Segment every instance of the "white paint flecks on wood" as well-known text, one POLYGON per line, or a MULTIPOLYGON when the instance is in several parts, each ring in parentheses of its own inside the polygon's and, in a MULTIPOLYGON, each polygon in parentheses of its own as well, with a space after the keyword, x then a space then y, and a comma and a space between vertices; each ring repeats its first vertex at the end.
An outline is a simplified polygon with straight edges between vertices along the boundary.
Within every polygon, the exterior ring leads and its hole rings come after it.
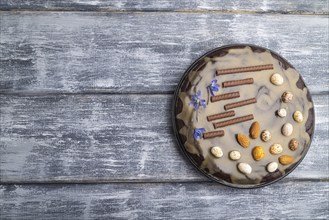
MULTIPOLYGON (((176 144, 172 130, 171 115, 172 95, 110 95, 93 95, 20 96, 12 95, 0 95, 1 130, 0 141, 0 177, 2 182, 79 182, 148 181, 192 181, 207 180, 201 174, 197 173, 191 164, 186 160, 176 144)), ((314 95, 314 99, 316 111, 316 123, 315 137, 306 158, 288 178, 299 179, 316 179, 328 177, 328 117, 328 95, 314 95)))
POLYGON ((123 219, 274 219, 329 219, 329 206, 328 202, 329 188, 328 182, 290 181, 292 182, 283 181, 260 189, 248 190, 235 189, 222 186, 215 183, 154 183, 148 184, 137 183, 87 184, 79 185, 74 184, 66 185, 59 184, 49 185, 0 185, 0 209, 2 218, 25 219, 123 219))
POLYGON ((301 0, 297 1, 291 0, 275 0, 277 1, 259 0, 244 1, 236 0, 229 1, 221 0, 216 1, 206 0, 181 0, 177 1, 165 0, 137 0, 133 1, 125 0, 113 0, 109 1, 103 0, 51 0, 44 1, 40 0, 25 1, 15 0, 2 0, 0 3, 0 10, 61 10, 68 11, 72 10, 81 11, 116 10, 123 11, 127 10, 130 11, 200 11, 204 10, 217 11, 235 11, 240 12, 242 11, 253 12, 285 13, 297 13, 320 14, 328 14, 328 2, 321 0, 314 0, 310 1, 306 0, 301 0))
POLYGON ((154 93, 168 93, 173 91, 187 67, 197 58, 209 50, 226 44, 239 43, 251 43, 267 47, 279 53, 294 65, 301 73, 310 89, 314 93, 326 93, 328 83, 328 18, 323 16, 228 14, 208 13, 118 13, 40 12, 1 12, 0 64, 2 68, 0 72, 0 92, 5 93, 22 92, 27 93, 62 92, 154 93))

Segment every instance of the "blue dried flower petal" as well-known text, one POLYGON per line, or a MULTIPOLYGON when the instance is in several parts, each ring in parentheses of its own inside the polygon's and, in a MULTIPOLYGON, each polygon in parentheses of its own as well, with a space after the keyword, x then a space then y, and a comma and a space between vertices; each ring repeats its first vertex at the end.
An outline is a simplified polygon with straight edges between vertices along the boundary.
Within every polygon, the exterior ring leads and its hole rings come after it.
POLYGON ((203 100, 200 100, 200 105, 202 105, 204 109, 205 107, 206 109, 206 105, 205 102, 207 101, 203 100))
POLYGON ((201 93, 200 89, 197 93, 197 98, 200 98, 201 97, 201 93))
POLYGON ((189 105, 193 105, 192 104, 194 105, 194 109, 197 110, 198 110, 200 105, 202 105, 203 108, 206 108, 206 105, 204 104, 205 100, 201 100, 200 98, 201 96, 201 92, 200 89, 197 93, 197 95, 192 95, 192 100, 189 105))
POLYGON ((219 85, 215 83, 217 83, 217 82, 216 78, 215 80, 212 80, 211 85, 209 87, 210 92, 213 97, 214 95, 214 91, 219 91, 219 85))
POLYGON ((215 96, 214 95, 212 88, 210 87, 209 89, 211 96, 215 96))
POLYGON ((197 103, 194 103, 194 109, 197 110, 198 110, 199 106, 199 102, 195 102, 197 103))
POLYGON ((200 138, 201 140, 202 136, 202 133, 206 131, 205 130, 204 128, 196 128, 194 131, 194 135, 193 136, 195 140, 199 139, 200 138))
POLYGON ((212 87, 212 90, 215 91, 219 91, 219 87, 217 85, 216 87, 212 87))

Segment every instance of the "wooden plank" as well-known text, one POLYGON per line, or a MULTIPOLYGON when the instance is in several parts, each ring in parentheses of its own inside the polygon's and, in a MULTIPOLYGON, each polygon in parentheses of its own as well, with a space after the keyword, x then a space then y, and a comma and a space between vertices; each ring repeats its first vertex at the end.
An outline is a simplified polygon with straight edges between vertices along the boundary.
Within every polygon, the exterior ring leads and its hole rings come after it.
POLYGON ((60 184, 48 185, 0 185, 0 205, 1 217, 7 219, 118 219, 221 219, 329 219, 329 205, 328 201, 329 191, 329 182, 285 181, 255 190, 245 190, 229 188, 213 183, 155 183, 151 184, 133 183, 121 184, 117 183, 109 184, 88 184, 78 185, 74 184, 64 185, 60 184))
POLYGON ((95 92, 106 93, 172 93, 187 67, 198 57, 209 50, 222 45, 240 42, 246 42, 270 48, 287 58, 302 74, 309 87, 313 93, 328 93, 328 76, 327 59, 329 55, 328 46, 328 18, 324 16, 271 15, 203 13, 101 13, 15 12, 1 12, 0 59, 0 93, 44 93, 48 92, 75 93, 95 92))
MULTIPOLYGON (((51 182, 77 182, 156 181, 203 181, 208 180, 197 172, 180 151, 174 139, 170 114, 172 101, 172 95, 105 95, 98 95, 25 96, 7 95, 0 95, 0 122, 1 126, 0 139, 0 179, 2 183, 51 182)), ((316 125, 315 136, 311 148, 303 162, 299 166, 288 178, 299 179, 327 179, 329 170, 328 145, 328 95, 314 95, 316 111, 316 125)))
POLYGON ((114 10, 125 11, 209 11, 232 11, 259 12, 263 13, 267 12, 288 13, 299 13, 322 14, 328 13, 328 5, 326 1, 318 0, 309 1, 305 0, 294 1, 292 0, 284 0, 268 1, 264 0, 258 1, 254 0, 250 1, 243 1, 237 0, 229 1, 221 0, 217 1, 205 0, 201 1, 193 0, 181 0, 177 1, 163 0, 158 0, 154 1, 148 0, 138 0, 134 1, 124 0, 113 0, 109 1, 101 0, 94 1, 94 0, 85 1, 77 0, 50 0, 44 1, 36 0, 30 1, 8 0, 2 0, 0 3, 1 10, 65 10, 86 11, 114 10))

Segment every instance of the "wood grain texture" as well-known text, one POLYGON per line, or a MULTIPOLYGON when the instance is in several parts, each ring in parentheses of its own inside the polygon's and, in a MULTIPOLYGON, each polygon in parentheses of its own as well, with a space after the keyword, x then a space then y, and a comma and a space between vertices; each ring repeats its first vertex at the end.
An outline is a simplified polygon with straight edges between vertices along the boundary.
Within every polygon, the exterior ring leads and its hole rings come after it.
POLYGON ((59 184, 51 185, 0 185, 0 205, 1 217, 5 219, 120 219, 239 219, 329 219, 329 206, 328 202, 329 190, 329 182, 288 182, 284 181, 264 188, 252 190, 233 189, 213 183, 167 183, 141 184, 137 183, 115 184, 107 184, 63 185, 59 184))
POLYGON ((133 1, 125 0, 112 0, 110 1, 102 0, 46 0, 48 1, 41 0, 19 1, 21 0, 2 0, 0 3, 0 10, 63 10, 90 11, 109 10, 132 11, 202 11, 206 10, 215 11, 244 11, 248 12, 293 13, 299 13, 322 14, 328 13, 328 3, 323 0, 312 0, 314 1, 300 0, 296 1, 290 0, 278 0, 274 1, 262 0, 258 1, 256 0, 246 1, 234 0, 230 1, 220 0, 216 1, 206 0, 181 0, 177 1, 167 0, 137 0, 133 1))
POLYGON ((126 13, 32 12, 0 12, 1 25, 0 46, 0 93, 51 93, 55 92, 68 93, 86 93, 90 92, 111 93, 172 93, 187 67, 197 58, 209 50, 222 45, 236 43, 251 43, 267 47, 279 53, 293 64, 299 70, 313 93, 328 93, 328 31, 328 18, 324 16, 274 15, 203 13, 126 13))
POLYGON ((328 219, 329 215, 328 100, 328 17, 318 15, 328 14, 328 1, 314 0, 241 1, 181 0, 177 1, 163 0, 152 1, 148 0, 72 0, 34 0, 30 1, 0 0, 0 185, 0 213, 0 219, 188 219, 257 219, 328 219), (210 49, 229 43, 251 43, 270 48, 287 58, 302 74, 313 94, 323 94, 313 96, 316 106, 316 129, 313 143, 307 156, 294 172, 282 181, 267 187, 255 190, 240 190, 228 188, 211 182, 195 170, 183 156, 174 140, 170 119, 172 93, 186 68, 198 57, 210 49), (296 14, 315 14, 318 16, 282 15, 287 13, 296 14), (15 10, 30 10, 35 12, 19 12, 15 10), (71 183, 96 183, 92 184, 75 184, 71 183), (75 12, 71 11, 95 11, 91 12, 75 12), (110 95, 96 93, 116 93, 110 95))
MULTIPOLYGON (((197 172, 194 168, 185 158, 175 142, 172 130, 171 113, 172 95, 110 95, 93 95, 22 96, 10 95, 0 95, 0 121, 1 127, 0 134, 0 178, 2 183, 67 182, 115 182, 119 181, 154 182, 183 181, 206 181, 207 179, 197 172)), ((314 95, 314 99, 316 111, 316 125, 315 136, 309 152, 304 160, 293 173, 288 176, 289 179, 328 179, 329 166, 328 149, 328 95, 314 95)))

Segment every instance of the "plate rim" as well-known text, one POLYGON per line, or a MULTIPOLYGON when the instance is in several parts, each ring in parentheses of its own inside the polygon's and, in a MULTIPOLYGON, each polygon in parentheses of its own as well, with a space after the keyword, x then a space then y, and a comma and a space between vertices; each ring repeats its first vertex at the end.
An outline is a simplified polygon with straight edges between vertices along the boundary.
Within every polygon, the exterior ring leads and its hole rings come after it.
POLYGON ((174 96, 172 104, 172 115, 171 113, 172 121, 172 126, 174 133, 174 135, 179 147, 183 152, 185 156, 193 165, 197 170, 210 179, 222 185, 227 186, 232 188, 245 189, 252 189, 264 187, 275 183, 281 180, 290 174, 294 170, 296 169, 303 160, 307 154, 311 146, 314 136, 315 126, 316 126, 315 119, 315 108, 312 96, 300 72, 296 70, 299 74, 301 79, 305 86, 309 94, 310 100, 313 104, 312 111, 313 116, 312 125, 312 129, 310 138, 310 142, 308 146, 304 151, 299 161, 294 164, 290 169, 281 176, 271 181, 255 185, 247 184, 246 185, 240 184, 236 184, 227 182, 221 179, 217 179, 207 172, 199 167, 193 159, 188 154, 184 145, 181 141, 176 122, 176 105, 178 97, 179 91, 186 77, 189 73, 196 65, 200 60, 217 51, 233 47, 246 47, 248 46, 261 49, 270 51, 273 54, 277 56, 283 60, 293 68, 296 69, 292 64, 279 54, 275 52, 270 49, 257 45, 251 44, 237 43, 239 44, 229 44, 214 48, 208 51, 193 61, 185 71, 176 87, 174 92, 174 96))

